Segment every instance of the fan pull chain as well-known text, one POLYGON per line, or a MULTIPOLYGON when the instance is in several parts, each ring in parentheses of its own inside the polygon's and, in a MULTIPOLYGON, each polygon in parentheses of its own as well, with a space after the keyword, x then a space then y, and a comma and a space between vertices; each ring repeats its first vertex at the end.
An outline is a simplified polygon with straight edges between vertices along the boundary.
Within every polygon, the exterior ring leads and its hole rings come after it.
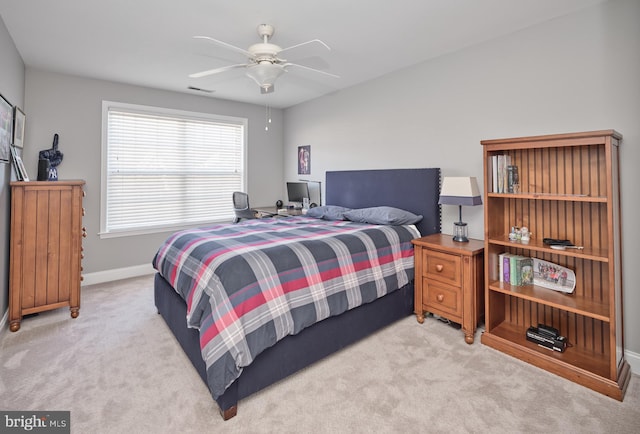
POLYGON ((266 104, 265 107, 265 131, 268 131, 269 129, 269 125, 271 122, 271 109, 269 104, 266 104))

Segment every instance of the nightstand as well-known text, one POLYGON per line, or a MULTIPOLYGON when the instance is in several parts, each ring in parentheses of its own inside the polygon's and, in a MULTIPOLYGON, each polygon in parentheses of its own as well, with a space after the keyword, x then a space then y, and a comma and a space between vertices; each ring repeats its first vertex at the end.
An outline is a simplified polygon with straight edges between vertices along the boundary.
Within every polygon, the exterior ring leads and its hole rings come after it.
POLYGON ((411 241, 415 247, 415 297, 414 310, 420 325, 424 322, 425 312, 430 312, 460 324, 465 336, 465 341, 469 344, 474 343, 474 335, 479 321, 484 315, 484 241, 471 239, 466 243, 454 242, 451 235, 434 234, 411 241))

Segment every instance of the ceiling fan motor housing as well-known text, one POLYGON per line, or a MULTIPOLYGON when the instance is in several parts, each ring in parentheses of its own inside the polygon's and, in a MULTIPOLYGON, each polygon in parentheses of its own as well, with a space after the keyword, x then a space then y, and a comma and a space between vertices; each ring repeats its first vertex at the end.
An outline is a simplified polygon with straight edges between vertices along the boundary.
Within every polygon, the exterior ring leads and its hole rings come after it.
POLYGON ((249 60, 257 63, 261 63, 265 61, 272 63, 276 63, 280 60, 277 57, 278 53, 283 49, 275 44, 267 43, 259 43, 250 46, 248 50, 252 56, 249 60))

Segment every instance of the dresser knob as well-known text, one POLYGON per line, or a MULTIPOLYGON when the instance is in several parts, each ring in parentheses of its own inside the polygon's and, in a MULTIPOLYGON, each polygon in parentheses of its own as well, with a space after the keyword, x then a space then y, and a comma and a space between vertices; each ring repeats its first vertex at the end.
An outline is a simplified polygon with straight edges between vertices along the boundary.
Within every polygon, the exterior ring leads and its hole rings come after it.
POLYGON ((438 294, 436 298, 438 302, 442 302, 444 299, 444 295, 442 294, 438 294))
POLYGON ((436 267, 436 271, 438 272, 442 272, 442 271, 444 268, 445 267, 441 264, 437 264, 436 267))

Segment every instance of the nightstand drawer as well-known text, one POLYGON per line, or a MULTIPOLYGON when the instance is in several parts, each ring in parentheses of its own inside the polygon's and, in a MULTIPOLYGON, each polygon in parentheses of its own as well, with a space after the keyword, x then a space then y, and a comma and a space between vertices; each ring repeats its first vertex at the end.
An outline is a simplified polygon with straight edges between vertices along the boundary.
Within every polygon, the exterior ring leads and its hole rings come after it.
POLYGON ((423 292, 423 304, 426 308, 426 310, 459 322, 462 316, 463 307, 462 298, 462 289, 423 279, 423 286, 427 290, 423 292))
POLYGON ((460 288, 461 284, 461 257, 431 250, 423 250, 423 265, 425 263, 424 276, 441 282, 450 284, 460 288))

